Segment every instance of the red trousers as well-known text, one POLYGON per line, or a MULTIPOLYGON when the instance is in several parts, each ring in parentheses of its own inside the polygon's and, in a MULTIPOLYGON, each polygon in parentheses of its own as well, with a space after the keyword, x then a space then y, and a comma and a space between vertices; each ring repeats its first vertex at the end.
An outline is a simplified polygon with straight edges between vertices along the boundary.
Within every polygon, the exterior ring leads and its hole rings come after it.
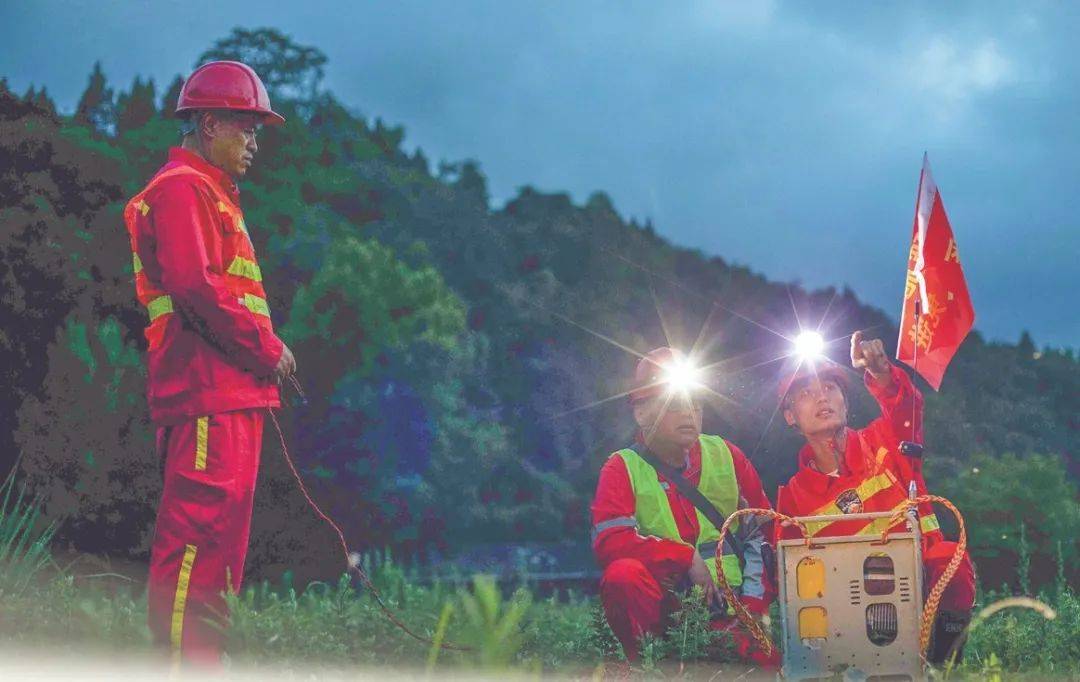
MULTIPOLYGON (((669 618, 681 605, 677 594, 663 588, 639 560, 626 558, 613 561, 604 570, 600 584, 600 598, 610 627, 622 645, 627 659, 633 663, 639 656, 640 639, 644 633, 661 634, 669 618)), ((739 656, 746 660, 771 669, 779 666, 779 655, 774 651, 774 656, 766 657, 746 629, 732 617, 712 621, 712 630, 727 630, 732 635, 739 656)))
MULTIPOLYGON (((941 610, 968 612, 972 610, 975 599, 975 571, 969 555, 965 552, 964 557, 953 577, 943 592, 939 606, 941 610)), ((925 591, 929 593, 946 568, 956 549, 956 543, 948 541, 939 541, 925 552, 923 559, 926 575, 925 591)))
POLYGON ((222 647, 221 628, 227 624, 227 611, 223 594, 225 590, 239 591, 247 550, 254 493, 261 448, 264 414, 260 408, 214 414, 157 430, 157 448, 164 467, 164 489, 157 516, 148 583, 148 624, 156 643, 170 650, 175 664, 182 660, 215 667, 219 664, 222 647))

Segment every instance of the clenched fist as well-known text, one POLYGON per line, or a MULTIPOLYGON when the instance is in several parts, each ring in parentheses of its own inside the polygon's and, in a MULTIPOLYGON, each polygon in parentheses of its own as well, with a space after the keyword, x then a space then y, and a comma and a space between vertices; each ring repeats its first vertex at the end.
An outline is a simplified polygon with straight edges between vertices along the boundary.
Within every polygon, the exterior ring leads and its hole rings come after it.
POLYGON ((888 377, 891 365, 886 354, 883 343, 880 339, 864 341, 860 330, 852 333, 850 354, 852 366, 857 369, 864 368, 868 371, 877 379, 881 380, 888 377))

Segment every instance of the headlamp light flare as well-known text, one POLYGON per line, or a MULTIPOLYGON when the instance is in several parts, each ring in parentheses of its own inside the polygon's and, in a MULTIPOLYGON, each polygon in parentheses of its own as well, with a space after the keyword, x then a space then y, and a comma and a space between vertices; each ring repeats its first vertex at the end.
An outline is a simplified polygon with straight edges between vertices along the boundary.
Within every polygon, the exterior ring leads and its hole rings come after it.
POLYGON ((670 395, 678 394, 685 395, 700 390, 703 386, 701 382, 702 372, 695 364, 688 360, 677 360, 663 367, 662 381, 666 388, 666 392, 670 395))
POLYGON ((819 332, 811 330, 806 330, 799 333, 795 338, 793 342, 794 348, 794 354, 799 356, 803 362, 812 361, 822 356, 825 346, 825 340, 819 332))

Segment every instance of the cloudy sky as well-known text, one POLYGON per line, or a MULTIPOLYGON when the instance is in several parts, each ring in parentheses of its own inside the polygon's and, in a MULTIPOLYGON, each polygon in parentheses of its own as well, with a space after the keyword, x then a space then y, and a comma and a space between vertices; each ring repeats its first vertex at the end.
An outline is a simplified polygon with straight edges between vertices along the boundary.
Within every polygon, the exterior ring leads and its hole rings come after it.
POLYGON ((773 279, 819 286, 848 284, 864 299, 898 317, 919 167, 927 151, 959 244, 976 310, 976 327, 992 339, 1014 341, 1028 328, 1039 345, 1080 347, 1080 197, 1080 58, 1080 4, 1052 2, 1001 3, 567 2, 247 2, 138 2, 9 0, 0 7, 0 73, 20 92, 31 84, 46 85, 62 110, 72 111, 94 60, 101 60, 112 85, 127 87, 136 74, 155 77, 160 86, 190 69, 200 53, 234 26, 273 26, 328 54, 326 86, 359 112, 406 126, 408 146, 420 146, 432 160, 474 158, 481 162, 498 205, 527 183, 547 191, 569 191, 579 202, 596 190, 607 191, 624 217, 651 218, 658 231, 676 242, 749 266, 773 279))

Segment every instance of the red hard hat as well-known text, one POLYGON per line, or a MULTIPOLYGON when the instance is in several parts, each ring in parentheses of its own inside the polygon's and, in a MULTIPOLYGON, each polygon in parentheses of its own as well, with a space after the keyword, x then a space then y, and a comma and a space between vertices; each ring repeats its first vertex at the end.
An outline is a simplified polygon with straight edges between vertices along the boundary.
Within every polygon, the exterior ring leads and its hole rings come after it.
POLYGON ((782 407, 790 390, 798 383, 811 378, 825 379, 835 381, 844 393, 849 389, 849 381, 845 369, 839 365, 830 362, 820 366, 813 363, 804 362, 797 371, 785 375, 778 385, 778 401, 782 407))
POLYGON ((258 75, 247 65, 234 61, 215 61, 203 65, 196 69, 185 82, 179 96, 176 111, 177 115, 189 111, 212 109, 221 109, 252 112, 262 114, 266 125, 283 125, 286 119, 273 111, 266 89, 258 75))
POLYGON ((661 395, 666 389, 664 378, 665 369, 673 363, 684 361, 685 357, 681 351, 668 347, 661 347, 651 351, 637 363, 634 375, 633 389, 629 392, 629 399, 631 403, 661 395))

